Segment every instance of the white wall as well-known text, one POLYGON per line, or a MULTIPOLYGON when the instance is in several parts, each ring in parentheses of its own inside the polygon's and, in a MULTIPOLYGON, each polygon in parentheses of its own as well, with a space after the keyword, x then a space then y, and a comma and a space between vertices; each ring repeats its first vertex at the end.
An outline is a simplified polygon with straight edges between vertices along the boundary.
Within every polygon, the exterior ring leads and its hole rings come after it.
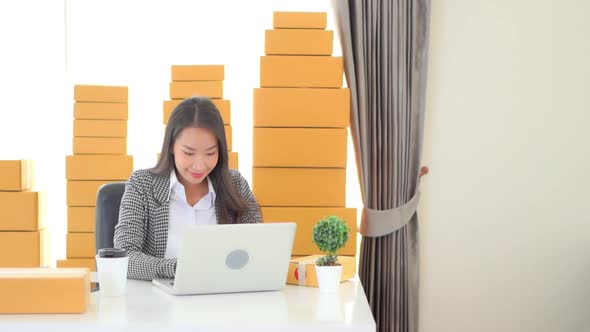
POLYGON ((421 207, 422 263, 420 332, 493 331, 590 331, 590 214, 588 210, 590 179, 590 109, 588 100, 590 69, 590 19, 590 1, 562 1, 504 0, 488 1, 449 0, 432 1, 431 34, 424 162, 432 170, 422 183, 424 198, 421 207))

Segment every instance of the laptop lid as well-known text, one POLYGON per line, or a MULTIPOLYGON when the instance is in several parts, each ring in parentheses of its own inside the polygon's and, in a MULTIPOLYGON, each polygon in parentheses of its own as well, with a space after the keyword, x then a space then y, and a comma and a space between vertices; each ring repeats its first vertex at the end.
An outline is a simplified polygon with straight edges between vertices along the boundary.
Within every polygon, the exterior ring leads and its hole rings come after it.
POLYGON ((184 235, 180 247, 172 293, 179 295, 279 290, 285 286, 291 257, 296 227, 296 223, 281 223, 240 224, 196 226, 189 229, 184 235))

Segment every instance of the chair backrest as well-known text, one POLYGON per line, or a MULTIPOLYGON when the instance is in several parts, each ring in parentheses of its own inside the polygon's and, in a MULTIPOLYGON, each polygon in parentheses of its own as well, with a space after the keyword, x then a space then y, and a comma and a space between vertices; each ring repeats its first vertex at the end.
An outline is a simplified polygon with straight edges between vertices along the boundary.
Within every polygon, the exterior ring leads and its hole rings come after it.
POLYGON ((114 231, 115 227, 118 222, 120 204, 125 188, 125 182, 116 182, 102 185, 98 191, 95 214, 96 218, 96 251, 103 248, 113 248, 114 231))

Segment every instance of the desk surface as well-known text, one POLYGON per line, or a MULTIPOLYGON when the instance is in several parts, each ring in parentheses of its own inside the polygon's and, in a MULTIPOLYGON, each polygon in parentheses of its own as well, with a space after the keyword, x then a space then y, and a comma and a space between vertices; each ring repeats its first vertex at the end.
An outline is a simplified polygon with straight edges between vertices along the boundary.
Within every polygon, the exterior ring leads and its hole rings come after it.
POLYGON ((287 285, 282 291, 247 293, 183 296, 172 296, 147 281, 129 280, 127 297, 103 297, 97 292, 92 293, 91 303, 86 314, 34 315, 0 315, 0 331, 82 331, 86 332, 97 331, 103 332, 132 331, 148 332, 153 331, 194 331, 196 327, 206 331, 292 331, 303 330, 308 331, 376 331, 376 326, 360 282, 356 280, 343 282, 337 292, 333 293, 320 292, 318 288, 287 285))

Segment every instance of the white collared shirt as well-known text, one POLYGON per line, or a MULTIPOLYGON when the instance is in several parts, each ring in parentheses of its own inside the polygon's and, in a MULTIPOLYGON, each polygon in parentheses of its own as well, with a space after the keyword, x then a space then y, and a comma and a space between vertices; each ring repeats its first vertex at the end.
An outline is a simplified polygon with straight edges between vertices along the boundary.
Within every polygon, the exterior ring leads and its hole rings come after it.
POLYGON ((173 169, 170 176, 170 199, 169 222, 167 244, 164 258, 177 258, 179 247, 183 234, 187 228, 197 225, 208 225, 217 223, 215 208, 215 199, 216 195, 211 180, 207 178, 209 192, 203 197, 193 206, 187 202, 185 188, 178 180, 173 169))

